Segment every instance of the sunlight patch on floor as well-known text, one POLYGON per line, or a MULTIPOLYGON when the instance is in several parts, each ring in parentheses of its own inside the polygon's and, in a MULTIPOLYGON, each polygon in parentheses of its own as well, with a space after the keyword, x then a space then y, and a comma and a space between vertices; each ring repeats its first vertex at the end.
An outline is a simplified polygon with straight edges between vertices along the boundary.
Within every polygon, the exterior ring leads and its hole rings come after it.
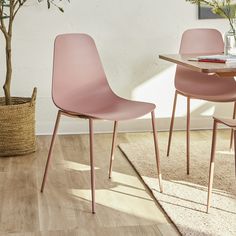
MULTIPOLYGON (((116 188, 106 189, 102 189, 96 190, 96 204, 111 208, 118 211, 148 220, 150 221, 150 220, 156 223, 165 223, 166 219, 162 216, 161 215, 156 213, 156 207, 154 202, 149 200, 150 199, 144 199, 143 197, 139 197, 138 194, 136 196, 132 195, 132 193, 127 192, 127 188, 125 193, 121 193, 116 191, 118 188, 118 190, 121 188, 117 187, 116 188), (153 215, 149 213, 153 211, 153 215), (128 203, 129 207, 126 207, 128 203), (148 212, 149 214, 146 213, 148 212)), ((91 201, 91 191, 89 190, 71 189, 70 191, 72 195, 76 197, 81 198, 88 201, 91 201)))
MULTIPOLYGON (((152 198, 146 191, 144 187, 140 181, 138 177, 117 172, 113 171, 111 182, 113 185, 109 189, 107 185, 104 189, 96 189, 96 204, 107 207, 111 208, 118 211, 148 220, 154 221, 156 223, 166 223, 166 220, 164 216, 159 214, 156 208, 157 207, 155 202, 152 198)), ((91 201, 91 191, 87 189, 70 189, 69 193, 76 197, 87 201, 91 201)))
POLYGON ((234 152, 229 150, 230 151, 216 151, 216 155, 217 154, 231 155, 230 156, 234 155, 234 152))
MULTIPOLYGON (((65 169, 70 169, 80 171, 90 171, 90 165, 81 164, 81 163, 71 161, 63 160, 61 164, 62 164, 65 169)), ((101 168, 95 167, 95 170, 97 170, 101 168)))

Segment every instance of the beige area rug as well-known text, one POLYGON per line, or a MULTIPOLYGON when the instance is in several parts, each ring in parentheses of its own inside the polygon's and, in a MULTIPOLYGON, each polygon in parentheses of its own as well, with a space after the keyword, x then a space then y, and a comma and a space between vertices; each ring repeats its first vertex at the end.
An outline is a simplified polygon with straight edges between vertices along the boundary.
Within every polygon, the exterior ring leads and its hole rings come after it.
POLYGON ((209 214, 206 213, 207 189, 211 142, 211 139, 198 141, 191 141, 191 159, 190 176, 186 174, 185 148, 184 139, 173 139, 173 143, 170 156, 166 158, 166 152, 167 142, 166 138, 159 137, 159 145, 161 157, 161 165, 163 181, 164 193, 160 193, 157 179, 156 178, 156 162, 155 164, 153 141, 151 135, 147 135, 137 143, 123 143, 118 146, 136 170, 164 210, 181 233, 183 235, 212 235, 216 236, 220 235, 225 236, 232 235, 236 236, 236 181, 234 173, 234 154, 229 152, 229 139, 218 138, 217 147, 213 190, 211 210, 209 214))

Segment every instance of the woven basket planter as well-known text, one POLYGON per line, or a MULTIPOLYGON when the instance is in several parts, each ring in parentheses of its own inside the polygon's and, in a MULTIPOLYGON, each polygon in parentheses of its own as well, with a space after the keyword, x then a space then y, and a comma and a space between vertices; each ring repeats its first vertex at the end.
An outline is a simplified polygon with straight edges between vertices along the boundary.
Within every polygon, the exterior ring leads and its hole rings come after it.
POLYGON ((15 156, 28 154, 34 152, 36 149, 35 126, 35 110, 36 88, 31 98, 12 97, 12 104, 7 106, 5 104, 5 98, 0 97, 0 156, 15 156))

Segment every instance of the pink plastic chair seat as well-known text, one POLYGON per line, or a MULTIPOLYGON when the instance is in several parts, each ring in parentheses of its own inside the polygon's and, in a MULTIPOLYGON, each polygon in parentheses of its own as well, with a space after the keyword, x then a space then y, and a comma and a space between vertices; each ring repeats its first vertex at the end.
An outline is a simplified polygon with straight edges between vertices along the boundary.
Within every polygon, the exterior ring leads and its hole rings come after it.
POLYGON ((107 81, 94 41, 90 36, 83 34, 67 34, 65 35, 59 35, 56 40, 54 59, 54 68, 53 77, 56 78, 56 83, 53 79, 53 88, 52 95, 55 105, 59 108, 65 111, 99 119, 110 120, 127 120, 137 118, 151 112, 155 109, 155 105, 150 103, 131 101, 117 96, 111 89, 107 81), (71 61, 71 64, 66 62, 71 61), (78 57, 78 55, 85 55, 78 57))
POLYGON ((100 98, 96 99, 93 97, 87 98, 89 102, 84 102, 86 103, 79 106, 76 102, 73 105, 71 102, 70 106, 63 106, 66 111, 70 113, 76 113, 85 116, 92 117, 98 119, 109 120, 113 121, 118 120, 125 120, 134 119, 142 116, 149 113, 155 109, 155 105, 150 103, 139 102, 126 100, 115 96, 108 101, 104 101, 101 96, 107 97, 107 94, 100 94, 100 98))
POLYGON ((208 101, 217 102, 232 102, 236 101, 236 81, 232 78, 221 78, 217 76, 213 75, 207 75, 203 73, 197 72, 192 71, 178 66, 177 75, 178 73, 178 79, 175 80, 176 90, 185 96, 208 101))

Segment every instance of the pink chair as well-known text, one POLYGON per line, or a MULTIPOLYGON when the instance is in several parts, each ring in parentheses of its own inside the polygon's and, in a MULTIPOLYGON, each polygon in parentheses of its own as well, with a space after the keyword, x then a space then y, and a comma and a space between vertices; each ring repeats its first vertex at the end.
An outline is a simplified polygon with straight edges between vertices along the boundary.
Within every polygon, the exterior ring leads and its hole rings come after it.
POLYGON ((217 127, 218 123, 220 123, 232 128, 234 137, 234 146, 235 164, 235 177, 236 175, 236 120, 234 119, 221 118, 217 118, 213 117, 214 121, 213 128, 212 145, 211 152, 211 157, 209 175, 208 189, 207 208, 207 213, 209 212, 210 206, 211 197, 212 191, 213 180, 214 172, 214 165, 215 155, 216 141, 216 137, 217 127))
MULTIPOLYGON (((234 107, 233 118, 235 118, 236 100, 236 83, 234 78, 221 78, 215 75, 209 75, 202 73, 193 71, 186 68, 182 66, 177 66, 175 77, 175 87, 176 89, 174 101, 171 121, 170 125, 168 145, 167 152, 167 156, 169 156, 171 143, 174 120, 177 98, 178 94, 185 96, 187 99, 187 124, 186 147, 187 151, 186 155, 187 159, 187 174, 189 174, 190 156, 190 100, 191 98, 204 100, 214 102, 234 102, 234 107)), ((214 29, 191 29, 183 32, 179 53, 182 54, 216 54, 223 53, 224 49, 224 45, 221 33, 214 29)), ((232 147, 232 143, 233 133, 231 133, 231 142, 230 147, 232 147)))
POLYGON ((91 180, 92 200, 92 212, 95 213, 95 176, 94 172, 93 133, 93 120, 98 119, 114 121, 114 127, 110 160, 109 177, 111 177, 112 165, 114 157, 114 152, 117 130, 118 121, 133 119, 140 117, 151 112, 155 151, 160 190, 162 193, 162 188, 160 166, 160 162, 156 131, 155 122, 154 104, 127 100, 116 95, 111 89, 107 81, 94 41, 89 35, 83 34, 63 34, 56 37, 54 51, 53 78, 52 91, 52 97, 55 105, 59 108, 52 138, 45 170, 41 188, 41 192, 43 192, 47 175, 48 168, 56 135, 59 122, 61 115, 73 117, 84 118, 89 120, 90 150, 91 180))

